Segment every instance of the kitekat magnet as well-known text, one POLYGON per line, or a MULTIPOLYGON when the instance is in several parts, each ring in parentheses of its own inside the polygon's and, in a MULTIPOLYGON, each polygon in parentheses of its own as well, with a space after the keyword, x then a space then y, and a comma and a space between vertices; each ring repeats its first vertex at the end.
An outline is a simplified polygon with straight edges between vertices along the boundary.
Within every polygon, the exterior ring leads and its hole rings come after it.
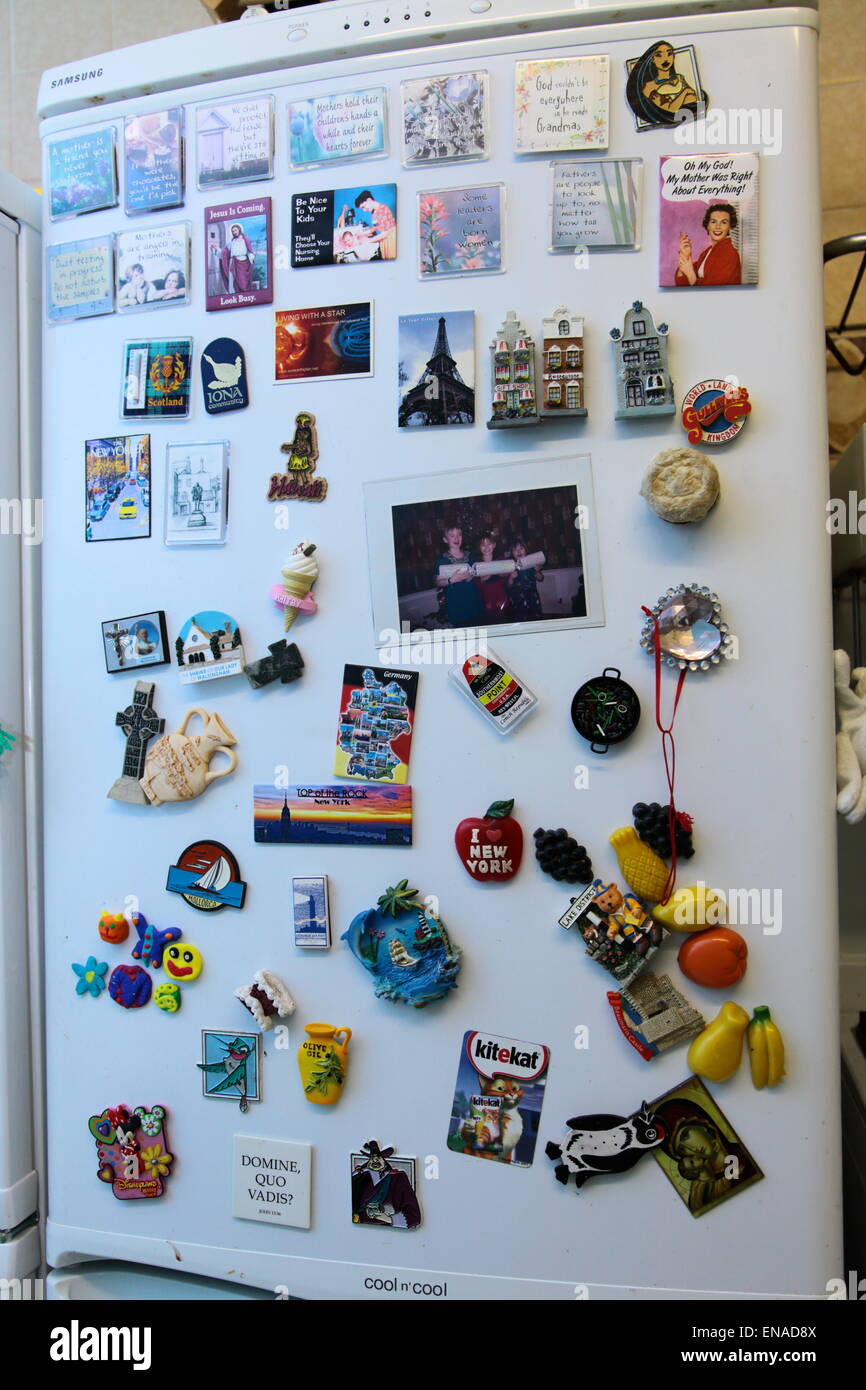
POLYGON ((547 1143, 545 1149, 546 1156, 556 1163, 555 1178, 565 1186, 572 1176, 577 1192, 591 1178, 623 1173, 634 1167, 647 1152, 658 1148, 668 1133, 667 1126, 645 1101, 639 1111, 628 1117, 610 1114, 594 1114, 577 1116, 565 1121, 567 1132, 561 1144, 547 1143))
POLYGON ((342 937, 356 958, 376 980, 375 995, 395 1002, 402 1002, 420 1008, 443 998, 455 987, 461 964, 461 951, 452 942, 444 924, 432 910, 416 901, 418 892, 403 879, 394 887, 389 887, 378 900, 377 907, 367 909, 357 914, 342 937))
POLYGON ((100 1181, 109 1184, 115 1197, 121 1200, 155 1198, 163 1195, 174 1157, 169 1148, 165 1122, 167 1113, 164 1107, 156 1105, 149 1110, 139 1107, 132 1111, 122 1104, 90 1118, 87 1125, 96 1144, 98 1163, 97 1175, 100 1181))
POLYGON ((304 877, 296 877, 292 879, 294 931, 294 943, 296 947, 308 949, 329 949, 331 944, 331 934, 327 875, 304 877))
MULTIPOLYGON (((196 798, 214 781, 229 774, 236 768, 238 759, 234 749, 235 737, 216 713, 209 713, 199 706, 187 711, 179 729, 161 738, 146 758, 140 785, 148 801, 154 805, 196 798), (187 735, 186 728, 195 714, 202 718, 203 732, 194 736, 187 735), (210 761, 219 752, 228 759, 228 766, 215 770, 210 769, 210 761)), ((165 721, 158 721, 161 728, 165 721)))
POLYGON ((550 1057, 549 1047, 477 1031, 467 1031, 463 1038, 446 1145, 451 1151, 521 1167, 529 1167, 533 1161, 550 1057))
POLYGON ((219 841, 200 840, 191 844, 181 854, 177 864, 169 869, 166 885, 166 891, 179 893, 190 906, 202 911, 217 911, 226 906, 241 909, 244 905, 247 884, 241 880, 239 865, 233 853, 219 841))
POLYGON ((249 393, 244 350, 236 340, 226 337, 214 339, 202 352, 200 364, 203 396, 206 413, 216 415, 239 410, 249 406, 249 393))
POLYGON ((274 501, 301 500, 320 502, 327 496, 328 480, 322 477, 312 478, 319 455, 315 416, 309 412, 300 412, 295 418, 295 431, 292 441, 281 445, 281 451, 289 456, 285 474, 272 474, 266 500, 274 501))
POLYGON ((412 1230, 420 1226, 422 1218, 416 1190, 416 1159, 396 1156, 393 1147, 381 1148, 377 1141, 371 1139, 350 1156, 351 1176, 352 1224, 371 1225, 398 1230, 412 1230))
POLYGON ((681 422, 691 445, 718 445, 729 442, 739 434, 752 410, 748 389, 739 385, 735 378, 705 380, 694 386, 684 398, 681 413, 681 422))
POLYGON ((516 874, 520 866, 523 850, 523 830, 511 814, 514 804, 512 800, 493 802, 483 817, 473 817, 462 820, 455 830, 455 844, 462 863, 471 877, 485 883, 506 881, 516 874))
POLYGON ((192 617, 183 625, 175 642, 176 659, 182 684, 195 684, 209 679, 233 676, 242 673, 244 666, 244 655, 239 628, 235 620, 225 613, 208 609, 192 617))
POLYGON ((155 736, 163 732, 165 720, 156 715, 153 706, 155 686, 151 683, 139 681, 135 685, 131 704, 116 715, 115 724, 121 728, 126 738, 126 746, 122 773, 107 793, 108 797, 132 804, 147 805, 148 801, 140 781, 145 769, 148 742, 155 736))

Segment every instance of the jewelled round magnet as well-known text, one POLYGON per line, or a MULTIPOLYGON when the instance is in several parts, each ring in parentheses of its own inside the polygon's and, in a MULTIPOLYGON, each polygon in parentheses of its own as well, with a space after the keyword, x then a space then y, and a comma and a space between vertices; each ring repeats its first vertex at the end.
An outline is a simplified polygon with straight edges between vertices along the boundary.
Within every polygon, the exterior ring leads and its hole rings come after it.
POLYGON ((748 390, 733 379, 707 379, 692 387, 684 399, 680 418, 690 444, 718 445, 729 442, 739 433, 752 409, 748 390))
POLYGON ((655 649, 655 618, 658 624, 659 650, 661 659, 668 665, 692 671, 707 670, 724 656, 728 658, 731 654, 733 641, 726 624, 721 621, 721 606, 718 596, 706 587, 681 584, 666 591, 650 611, 652 615, 645 621, 641 635, 641 645, 652 655, 655 649))

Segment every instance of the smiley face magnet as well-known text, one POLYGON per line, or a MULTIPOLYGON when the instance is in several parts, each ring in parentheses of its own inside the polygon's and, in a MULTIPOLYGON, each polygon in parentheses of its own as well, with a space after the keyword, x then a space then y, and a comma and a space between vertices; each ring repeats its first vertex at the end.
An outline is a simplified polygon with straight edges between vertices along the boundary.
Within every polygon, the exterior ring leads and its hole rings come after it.
POLYGON ((170 979, 181 984, 186 984, 198 978, 203 968, 203 959, 199 949, 190 943, 184 941, 169 946, 166 950, 163 957, 163 967, 170 979))

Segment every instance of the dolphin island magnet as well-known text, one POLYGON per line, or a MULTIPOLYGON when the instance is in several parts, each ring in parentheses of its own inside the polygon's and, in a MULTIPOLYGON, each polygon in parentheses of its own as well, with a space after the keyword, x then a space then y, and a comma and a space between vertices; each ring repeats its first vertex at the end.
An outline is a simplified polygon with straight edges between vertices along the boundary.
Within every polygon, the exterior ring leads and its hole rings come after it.
POLYGON ((219 841, 201 840, 189 845, 181 854, 177 863, 169 869, 166 885, 166 891, 180 894, 188 905, 202 911, 217 911, 226 906, 243 909, 247 884, 241 880, 239 865, 233 853, 219 841))
POLYGON ((577 1116, 566 1120, 567 1133, 561 1144, 547 1143, 545 1149, 546 1156, 556 1162, 555 1178, 565 1186, 573 1175, 577 1192, 591 1178, 626 1172, 633 1168, 646 1153, 663 1143, 668 1133, 667 1127, 644 1101, 639 1111, 628 1117, 610 1114, 594 1114, 577 1116))
POLYGON ((378 900, 378 906, 358 913, 342 937, 359 961, 375 977, 375 996, 420 1008, 445 997, 455 985, 461 965, 461 951, 452 942, 444 924, 432 910, 416 901, 417 892, 405 879, 387 890, 378 900))
POLYGON ((467 817, 459 823, 455 832, 455 843, 460 859, 470 876, 484 883, 499 882, 511 879, 519 869, 523 851, 523 830, 511 814, 515 801, 511 800, 493 802, 483 817, 467 817))
POLYGON ((119 1105, 90 1118, 87 1124, 97 1147, 98 1166, 97 1175, 100 1181, 110 1184, 115 1197, 122 1200, 156 1198, 163 1195, 174 1158, 168 1147, 165 1108, 156 1104, 149 1110, 138 1106, 132 1113, 127 1106, 119 1105))
POLYGON ((289 456, 284 474, 272 473, 266 500, 274 501, 301 500, 320 502, 327 496, 328 480, 322 477, 313 478, 319 454, 315 415, 303 410, 295 417, 295 431, 291 441, 281 445, 281 452, 289 456))
POLYGON ((372 1139, 350 1155, 351 1178, 352 1220, 354 1224, 371 1225, 398 1230, 412 1230, 420 1227, 422 1218, 416 1191, 416 1159, 396 1156, 393 1147, 381 1148, 377 1141, 372 1139))
POLYGON ((249 405, 249 393, 244 350, 236 340, 226 337, 214 339, 202 352, 200 365, 204 404, 208 414, 215 415, 243 409, 249 405))
POLYGON ((183 625, 175 642, 175 654, 182 684, 192 684, 211 679, 232 676, 242 673, 245 661, 240 632, 235 620, 227 614, 216 610, 207 610, 193 616, 183 625))
POLYGON ((681 422, 690 444, 718 445, 729 442, 739 434, 752 410, 748 389, 739 384, 735 378, 708 379, 693 386, 682 401, 681 422))

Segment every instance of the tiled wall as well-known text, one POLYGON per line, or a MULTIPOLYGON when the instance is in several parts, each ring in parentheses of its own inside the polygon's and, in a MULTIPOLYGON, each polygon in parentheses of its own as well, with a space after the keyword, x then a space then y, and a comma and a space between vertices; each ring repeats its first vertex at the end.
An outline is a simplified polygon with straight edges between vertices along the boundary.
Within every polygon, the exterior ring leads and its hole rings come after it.
MULTIPOLYGON (((820 0, 821 30, 820 53, 823 241, 856 232, 866 232, 866 0, 820 0)), ((830 265, 825 274, 828 321, 836 323, 853 280, 851 260, 830 265)), ((866 284, 862 286, 854 312, 854 322, 866 324, 866 284)))

